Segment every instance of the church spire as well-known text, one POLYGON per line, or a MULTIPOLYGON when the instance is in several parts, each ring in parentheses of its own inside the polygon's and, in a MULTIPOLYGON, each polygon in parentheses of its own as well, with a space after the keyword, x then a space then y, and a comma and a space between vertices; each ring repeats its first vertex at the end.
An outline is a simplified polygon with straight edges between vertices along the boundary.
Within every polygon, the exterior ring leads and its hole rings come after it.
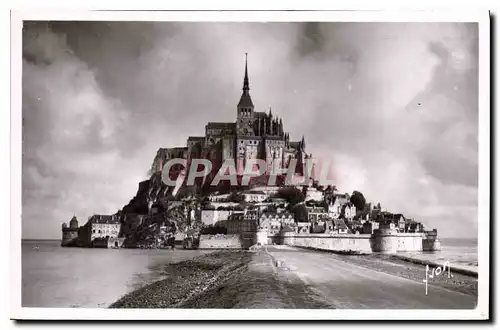
POLYGON ((246 58, 245 59, 245 73, 243 85, 243 92, 239 101, 238 106, 239 111, 238 114, 240 114, 240 110, 242 109, 244 113, 252 112, 254 107, 254 106, 249 93, 250 88, 249 87, 248 71, 247 64, 247 53, 245 53, 246 58))
POLYGON ((246 94, 248 94, 250 89, 249 86, 248 72, 247 65, 247 53, 245 53, 245 73, 243 85, 243 92, 246 94))

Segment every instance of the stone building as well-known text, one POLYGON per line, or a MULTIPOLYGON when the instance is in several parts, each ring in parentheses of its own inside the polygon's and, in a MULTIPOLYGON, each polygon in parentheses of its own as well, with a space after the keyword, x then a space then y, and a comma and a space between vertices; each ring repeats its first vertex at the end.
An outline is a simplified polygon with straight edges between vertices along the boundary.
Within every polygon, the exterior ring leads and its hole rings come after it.
POLYGON ((329 213, 322 207, 306 207, 308 215, 308 219, 310 222, 314 222, 322 220, 327 220, 325 219, 329 218, 329 213))
POLYGON ((373 234, 374 231, 379 229, 379 223, 374 221, 367 221, 363 223, 363 228, 362 233, 365 234, 373 234))
POLYGON ((311 201, 309 200, 319 201, 323 201, 324 199, 324 193, 316 188, 314 187, 308 187, 306 192, 305 201, 311 201))
POLYGON ((292 213, 288 212, 280 212, 282 213, 274 212, 264 212, 260 217, 259 222, 262 223, 265 221, 276 221, 280 223, 284 226, 289 226, 295 223, 294 215, 292 213))
POLYGON ((212 173, 217 172, 224 160, 234 160, 238 173, 242 173, 248 161, 252 159, 260 159, 265 160, 268 167, 275 166, 279 168, 288 166, 291 159, 297 159, 296 173, 303 173, 304 163, 307 156, 305 149, 305 141, 304 137, 298 142, 291 141, 289 133, 285 131, 282 118, 274 117, 270 108, 268 112, 256 111, 250 92, 247 62, 245 62, 245 69, 242 94, 236 108, 236 119, 232 122, 209 122, 205 127, 205 136, 189 136, 185 147, 169 148, 160 148, 152 164, 151 173, 161 172, 165 163, 169 160, 175 158, 183 158, 187 160, 188 168, 192 159, 198 158, 212 160, 212 173))
POLYGON ((340 218, 350 222, 351 221, 353 220, 356 215, 356 207, 350 202, 348 202, 343 205, 342 204, 340 218))
POLYGON ((204 209, 206 210, 201 210, 201 222, 206 226, 211 226, 215 225, 219 222, 228 220, 229 216, 234 213, 243 213, 243 211, 223 210, 212 210, 204 209))
POLYGON ((419 233, 424 232, 424 227, 422 223, 414 221, 415 220, 410 220, 409 222, 408 220, 405 226, 405 232, 414 233, 419 233))
POLYGON ((76 216, 73 216, 69 223, 69 226, 65 223, 62 224, 62 238, 61 245, 63 246, 67 246, 71 244, 77 240, 78 239, 79 229, 78 222, 76 216))
POLYGON ((388 213, 383 215, 382 221, 385 222, 389 222, 394 223, 395 227, 397 228, 399 232, 405 232, 406 230, 406 226, 407 222, 405 217, 401 214, 392 214, 388 213))
MULTIPOLYGON (((341 217, 343 209, 343 206, 350 202, 350 198, 349 194, 345 193, 347 194, 333 194, 330 200, 326 201, 328 202, 328 210, 329 216, 335 219, 341 217)), ((354 212, 355 214, 355 209, 354 212)))
POLYGON ((259 219, 259 210, 253 210, 245 209, 244 211, 232 212, 228 215, 227 220, 223 220, 216 223, 216 225, 223 227, 227 229, 227 234, 239 234, 247 232, 256 232, 257 230, 259 219))
POLYGON ((112 215, 95 215, 91 216, 81 232, 83 237, 81 237, 86 246, 101 247, 120 247, 123 241, 118 239, 121 227, 121 223, 118 216, 116 214, 112 215))
POLYGON ((265 218, 261 218, 259 225, 259 229, 267 232, 268 237, 271 237, 278 234, 280 231, 282 227, 282 225, 281 221, 277 219, 269 218, 263 217, 265 218))
POLYGON ((275 235, 279 234, 283 228, 290 228, 295 226, 295 220, 293 214, 286 212, 276 213, 278 212, 265 212, 260 215, 259 222, 259 229, 267 232, 267 236, 270 238, 275 235))
POLYGON ((310 233, 311 222, 298 222, 297 224, 296 231, 299 233, 310 233))

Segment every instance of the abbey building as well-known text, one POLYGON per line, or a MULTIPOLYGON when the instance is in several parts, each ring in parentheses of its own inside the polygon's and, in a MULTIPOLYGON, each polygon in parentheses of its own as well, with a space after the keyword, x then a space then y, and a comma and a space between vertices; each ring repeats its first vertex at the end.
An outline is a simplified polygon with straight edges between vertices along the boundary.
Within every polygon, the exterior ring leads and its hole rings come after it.
POLYGON ((242 94, 236 108, 236 120, 232 122, 209 122, 205 127, 205 136, 189 136, 185 147, 167 148, 160 148, 153 162, 151 173, 160 172, 167 161, 174 158, 183 158, 188 160, 198 158, 208 159, 214 164, 221 164, 227 160, 234 159, 239 171, 243 168, 249 159, 260 159, 265 160, 267 165, 282 168, 287 167, 291 159, 297 159, 297 171, 302 172, 303 164, 308 156, 305 151, 305 140, 303 135, 301 141, 291 141, 289 134, 284 128, 283 119, 273 116, 271 109, 267 112, 256 111, 250 93, 247 61, 245 61, 245 69, 242 94))

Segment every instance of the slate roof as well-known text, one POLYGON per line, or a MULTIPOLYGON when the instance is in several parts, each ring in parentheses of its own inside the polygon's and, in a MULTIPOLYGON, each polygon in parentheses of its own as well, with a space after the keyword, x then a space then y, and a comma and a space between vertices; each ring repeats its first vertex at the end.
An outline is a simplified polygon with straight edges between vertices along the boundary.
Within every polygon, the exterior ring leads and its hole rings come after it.
POLYGON ((205 139, 205 137, 198 137, 190 136, 189 138, 188 136, 188 141, 204 141, 205 139))
POLYGON ((252 100, 249 94, 247 93, 243 93, 238 104, 238 107, 254 107, 252 100))
POLYGON ((234 129, 235 125, 235 123, 231 122, 208 122, 207 127, 210 128, 219 128, 234 129))
POLYGON ((118 217, 114 217, 111 215, 93 215, 89 220, 89 222, 99 224, 116 224, 120 223, 118 217))

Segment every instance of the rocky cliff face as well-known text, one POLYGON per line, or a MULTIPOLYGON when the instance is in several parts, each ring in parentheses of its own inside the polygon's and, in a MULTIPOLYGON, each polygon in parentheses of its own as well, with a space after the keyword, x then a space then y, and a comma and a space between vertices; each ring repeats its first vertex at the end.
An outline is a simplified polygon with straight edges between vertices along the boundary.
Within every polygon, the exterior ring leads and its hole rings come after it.
MULTIPOLYGON (((183 197, 196 195, 201 196, 217 191, 221 193, 227 193, 246 190, 255 186, 267 185, 268 175, 251 178, 249 186, 231 186, 229 181, 222 181, 216 186, 211 186, 211 178, 207 178, 204 185, 200 187, 202 180, 198 186, 186 186, 186 180, 176 192, 174 187, 165 185, 162 180, 161 172, 156 172, 147 180, 140 182, 135 196, 119 211, 122 228, 120 236, 125 238, 125 246, 132 247, 142 246, 147 247, 156 247, 170 244, 171 238, 176 234, 197 235, 201 228, 200 202, 203 198, 184 199, 183 197)), ((170 177, 174 182, 182 171, 182 167, 172 167, 170 177)), ((283 177, 279 176, 276 181, 279 186, 283 183, 283 177)), ((241 183, 241 177, 238 177, 238 182, 241 183)))
POLYGON ((146 180, 139 183, 138 191, 134 197, 123 209, 123 213, 132 213, 147 214, 152 206, 156 204, 166 207, 167 199, 171 198, 172 188, 164 184, 161 179, 161 173, 156 173, 151 176, 149 180, 146 180))
POLYGON ((199 205, 196 200, 188 201, 180 201, 178 197, 188 194, 188 188, 181 189, 174 199, 172 192, 175 187, 170 187, 164 184, 161 179, 161 173, 157 173, 152 175, 150 179, 140 182, 136 195, 130 201, 119 213, 122 224, 122 229, 121 236, 125 238, 125 247, 162 247, 172 245, 174 236, 179 233, 189 235, 196 233, 201 225, 196 219, 195 213, 199 211, 199 205))

